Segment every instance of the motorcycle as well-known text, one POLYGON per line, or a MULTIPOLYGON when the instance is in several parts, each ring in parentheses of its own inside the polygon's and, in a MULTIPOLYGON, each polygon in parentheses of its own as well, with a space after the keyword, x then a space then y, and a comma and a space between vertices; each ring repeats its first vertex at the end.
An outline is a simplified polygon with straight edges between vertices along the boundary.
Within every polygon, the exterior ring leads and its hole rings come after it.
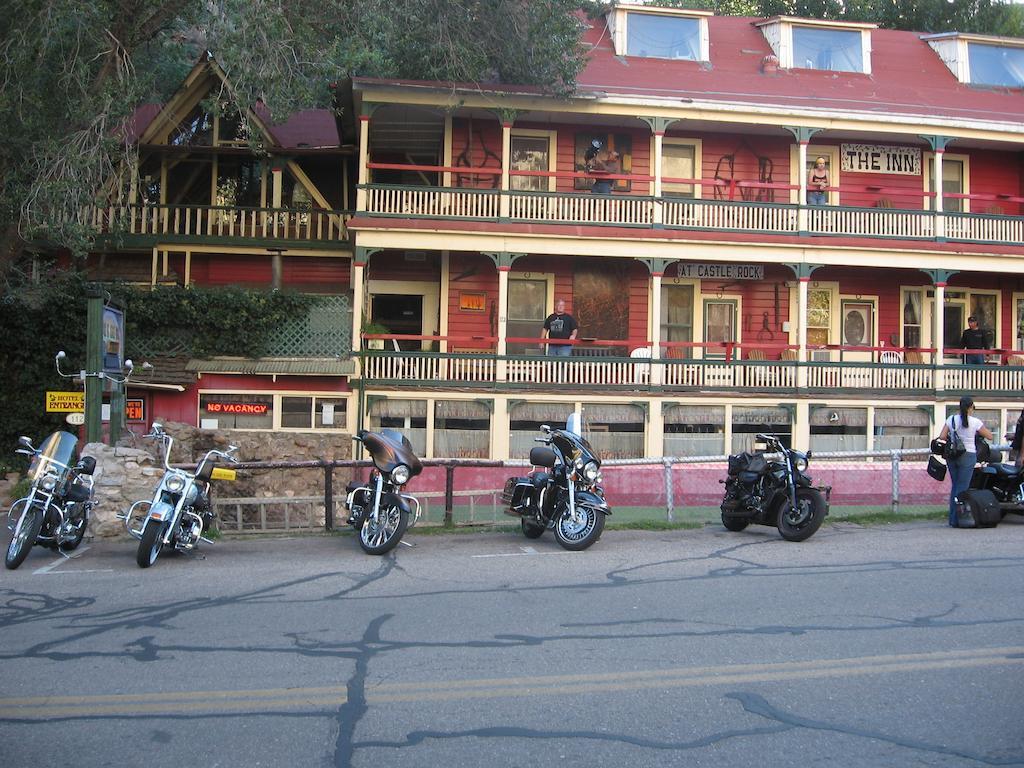
POLYGON ((975 490, 986 490, 991 492, 999 506, 1001 518, 1010 513, 1024 515, 1024 468, 1011 463, 1002 463, 1002 452, 995 448, 988 448, 986 455, 978 454, 980 463, 974 469, 969 488, 975 490))
POLYGON ((508 478, 501 499, 508 507, 504 514, 520 517, 523 534, 530 539, 538 538, 548 529, 553 530, 555 538, 562 547, 571 551, 583 550, 594 544, 602 534, 606 519, 612 512, 605 498, 601 483, 600 461, 589 442, 582 438, 578 417, 574 413, 567 422, 566 429, 553 429, 547 425, 542 425, 543 436, 534 440, 545 444, 531 449, 530 462, 536 469, 524 477, 508 478))
POLYGON ((169 460, 173 438, 164 431, 161 424, 154 423, 151 432, 143 437, 159 441, 163 457, 164 473, 151 499, 138 500, 121 516, 129 533, 140 541, 136 559, 140 568, 148 568, 155 563, 164 547, 168 547, 178 551, 193 551, 201 541, 212 545, 212 540, 202 535, 212 526, 215 517, 210 504, 210 488, 212 480, 235 480, 235 471, 214 466, 220 457, 235 464, 239 461, 233 454, 239 449, 232 444, 226 451, 209 450, 198 463, 194 472, 170 467, 169 460))
POLYGON ((354 481, 347 486, 346 508, 351 512, 347 522, 357 533, 360 546, 367 554, 382 555, 394 548, 400 541, 405 531, 416 523, 420 514, 420 503, 415 497, 401 493, 402 488, 414 477, 420 474, 423 467, 409 440, 396 430, 384 429, 379 432, 360 430, 353 438, 368 450, 374 466, 366 483, 354 481))
POLYGON ((746 452, 728 456, 728 478, 724 480, 725 492, 721 507, 722 524, 730 531, 742 531, 751 523, 776 527, 783 538, 789 541, 804 541, 817 531, 828 512, 831 487, 814 487, 806 471, 811 454, 788 449, 777 436, 758 434, 755 439, 765 444, 766 450, 752 453, 746 452))
POLYGON ((38 449, 33 446, 29 437, 19 437, 17 453, 33 457, 27 474, 31 484, 28 495, 14 502, 8 514, 8 527, 14 533, 5 556, 5 566, 12 570, 19 567, 36 544, 64 553, 75 550, 83 540, 88 524, 91 510, 96 504, 93 500, 93 475, 96 463, 93 457, 84 457, 73 464, 78 437, 70 433, 58 430, 46 438, 38 449))

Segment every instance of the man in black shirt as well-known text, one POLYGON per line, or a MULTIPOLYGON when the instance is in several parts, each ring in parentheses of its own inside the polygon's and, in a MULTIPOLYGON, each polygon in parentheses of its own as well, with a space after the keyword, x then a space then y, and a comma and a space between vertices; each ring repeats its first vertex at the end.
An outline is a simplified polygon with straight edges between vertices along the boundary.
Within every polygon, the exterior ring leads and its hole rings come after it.
MULTIPOLYGON (((986 332, 979 328, 978 321, 975 316, 969 316, 968 321, 969 327, 963 331, 960 343, 960 347, 964 349, 978 349, 980 350, 988 348, 986 341, 986 332)), ((985 359, 983 354, 964 354, 964 363, 970 365, 979 365, 984 364, 985 359)))
MULTIPOLYGON (((547 317, 544 323, 545 338, 552 339, 573 340, 577 338, 578 328, 577 323, 573 316, 565 312, 565 300, 559 299, 555 305, 555 312, 547 317)), ((558 356, 572 356, 572 344, 548 344, 547 354, 558 356)))

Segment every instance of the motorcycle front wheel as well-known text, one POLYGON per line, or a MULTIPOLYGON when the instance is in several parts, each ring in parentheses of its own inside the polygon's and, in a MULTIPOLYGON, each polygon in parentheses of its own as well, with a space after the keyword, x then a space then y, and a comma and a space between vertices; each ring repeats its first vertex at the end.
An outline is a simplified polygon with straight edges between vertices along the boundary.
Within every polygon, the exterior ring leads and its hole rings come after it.
POLYGON ((6 554, 5 561, 6 568, 13 570, 18 568, 26 558, 35 542, 41 528, 43 517, 41 508, 26 509, 20 516, 6 554))
POLYGON ((395 547, 401 539, 408 525, 408 513, 395 504, 391 504, 381 509, 377 515, 367 512, 358 533, 359 543, 364 552, 371 555, 383 555, 395 547))
POLYGON ((798 542, 806 540, 818 530, 824 520, 826 509, 824 498, 818 490, 813 488, 798 488, 796 492, 797 507, 793 507, 788 498, 784 498, 779 505, 777 527, 782 537, 788 541, 798 542))
POLYGON ((571 551, 581 551, 595 543, 601 536, 605 523, 605 515, 599 509, 585 505, 577 505, 575 517, 567 508, 558 516, 554 529, 555 538, 564 549, 571 551))
POLYGON ((137 565, 142 568, 148 568, 156 562, 163 545, 164 523, 154 520, 148 520, 142 533, 137 553, 137 565))

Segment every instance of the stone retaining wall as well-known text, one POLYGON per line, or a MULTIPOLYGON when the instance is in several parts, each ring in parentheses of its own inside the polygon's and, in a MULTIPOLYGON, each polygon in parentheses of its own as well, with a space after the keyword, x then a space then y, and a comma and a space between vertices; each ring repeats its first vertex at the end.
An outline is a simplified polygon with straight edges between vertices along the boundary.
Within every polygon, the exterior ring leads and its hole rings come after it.
MULTIPOLYGON (((352 440, 348 434, 327 434, 201 430, 192 425, 163 421, 164 430, 174 438, 170 460, 172 464, 195 464, 210 448, 225 449, 232 443, 239 446, 236 456, 242 461, 277 461, 346 460, 352 457, 352 440)), ((81 455, 94 457, 96 462, 94 499, 99 503, 93 513, 90 534, 101 537, 127 536, 123 522, 115 518, 137 500, 150 499, 163 472, 162 460, 156 455, 156 446, 152 440, 135 440, 134 445, 123 442, 115 447, 99 443, 89 443, 81 448, 81 455)), ((268 497, 312 496, 323 493, 323 472, 319 470, 297 471, 276 470, 261 472, 241 472, 235 482, 217 482, 214 494, 225 497, 268 497)), ((342 489, 351 477, 351 470, 336 469, 333 476, 336 489, 342 489)), ((4 478, 7 492, 16 478, 4 478)))

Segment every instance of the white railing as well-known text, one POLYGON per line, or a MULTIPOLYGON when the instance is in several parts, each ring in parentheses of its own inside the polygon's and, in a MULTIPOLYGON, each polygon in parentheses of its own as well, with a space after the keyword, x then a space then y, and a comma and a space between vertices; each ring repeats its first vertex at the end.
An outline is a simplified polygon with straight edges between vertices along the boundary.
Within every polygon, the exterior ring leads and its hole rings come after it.
POLYGON ((102 207, 93 206, 83 210, 83 221, 99 233, 120 233, 132 235, 217 237, 325 241, 338 241, 347 239, 346 222, 349 214, 337 211, 166 205, 118 205, 102 207))
POLYGON ((367 212, 391 215, 463 218, 498 218, 500 211, 500 196, 497 191, 463 190, 448 190, 425 187, 370 186, 367 190, 367 212))
POLYGON ((1018 244, 1024 241, 1024 218, 1004 216, 960 214, 950 214, 945 215, 946 227, 946 235, 948 239, 995 242, 1004 243, 1009 242, 1018 244))
POLYGON ((808 230, 813 233, 851 235, 881 236, 903 238, 934 238, 934 215, 929 212, 878 208, 844 208, 824 206, 809 206, 808 211, 808 230))
MULTIPOLYGON (((367 213, 396 216, 489 219, 502 217, 502 195, 508 199, 506 217, 511 220, 573 225, 593 223, 650 228, 656 224, 655 207, 660 207, 661 226, 711 230, 736 230, 766 233, 798 233, 800 221, 798 205, 703 199, 660 198, 626 194, 594 195, 588 192, 553 193, 378 185, 367 185, 367 213)), ((882 208, 827 206, 807 206, 807 231, 816 234, 914 239, 935 239, 939 219, 932 211, 882 208)), ((943 215, 946 239, 1017 244, 1024 241, 1024 217, 1011 216, 947 213, 943 215)))
MULTIPOLYGON (((450 354, 383 352, 368 350, 363 359, 363 377, 367 379, 416 382, 442 380, 451 383, 491 384, 498 381, 524 385, 561 385, 606 386, 630 389, 646 389, 654 382, 669 388, 776 392, 794 390, 798 385, 798 371, 802 367, 794 361, 650 360, 640 358, 546 357, 499 357, 493 354, 450 354)), ((943 366, 840 362, 806 364, 805 389, 818 391, 911 392, 934 391, 939 382, 938 373, 943 372, 942 388, 951 391, 988 392, 1024 392, 1024 366, 943 366)))

